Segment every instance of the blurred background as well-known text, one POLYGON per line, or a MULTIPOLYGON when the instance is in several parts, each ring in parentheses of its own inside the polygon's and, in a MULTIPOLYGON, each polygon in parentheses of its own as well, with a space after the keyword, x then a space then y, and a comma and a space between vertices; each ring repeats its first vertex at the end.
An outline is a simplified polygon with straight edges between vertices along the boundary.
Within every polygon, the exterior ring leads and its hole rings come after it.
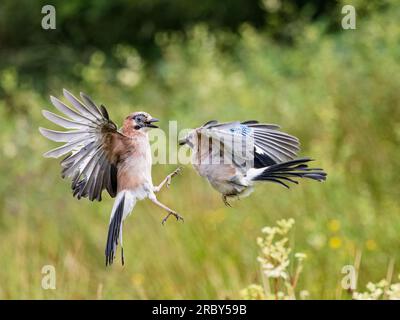
MULTIPOLYGON (((240 298, 240 290, 252 283, 260 283, 257 241, 261 228, 283 218, 294 218, 297 224, 290 245, 308 255, 299 286, 308 290, 313 298, 330 299, 351 297, 340 288, 342 266, 354 263, 356 254, 362 254, 359 285, 385 278, 390 259, 395 261, 395 275, 400 269, 400 204, 399 200, 400 138, 400 7, 396 1, 325 1, 243 0, 215 1, 116 0, 60 1, 1 0, 0 5, 0 207, 0 299, 39 298, 61 299, 231 299, 240 298), (67 181, 61 179, 58 161, 43 158, 42 153, 56 146, 39 135, 38 126, 52 127, 41 115, 42 108, 53 110, 48 95, 61 96, 63 87, 75 92, 84 91, 106 106, 115 122, 121 124, 123 117, 133 110, 143 109, 162 120, 160 127, 167 130, 169 120, 177 120, 180 128, 194 127, 214 118, 224 121, 253 119, 280 124, 283 130, 300 138, 303 156, 310 156, 330 174, 325 184, 306 181, 288 190, 274 184, 262 184, 250 197, 234 203, 233 208, 226 208, 216 192, 188 166, 159 197, 162 202, 174 208, 185 217, 185 224, 171 220, 163 227, 160 222, 165 213, 148 201, 139 202, 124 226, 125 267, 120 266, 119 255, 111 269, 104 266, 104 249, 112 200, 107 194, 101 204, 73 198, 67 181), (357 9, 357 30, 342 30, 341 7, 350 3, 357 9), (44 265, 54 265, 57 273, 57 290, 43 290, 41 269, 44 265), (50 3, 56 7, 56 30, 43 30, 41 7, 50 3)), ((156 165, 153 170, 155 184, 177 166, 156 165)))

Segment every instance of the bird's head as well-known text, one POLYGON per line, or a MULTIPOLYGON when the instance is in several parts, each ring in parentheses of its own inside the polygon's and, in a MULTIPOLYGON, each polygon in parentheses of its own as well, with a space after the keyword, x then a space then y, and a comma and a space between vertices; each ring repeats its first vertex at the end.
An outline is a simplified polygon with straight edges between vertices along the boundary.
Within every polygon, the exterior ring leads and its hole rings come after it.
POLYGON ((159 127, 155 125, 152 123, 160 121, 158 119, 154 118, 149 114, 145 112, 139 111, 141 112, 135 112, 126 117, 124 124, 124 127, 129 127, 134 129, 135 130, 140 130, 147 131, 149 127, 150 128, 157 128, 159 127))
POLYGON ((192 130, 183 138, 178 141, 179 145, 188 145, 192 150, 195 144, 196 136, 196 131, 194 130, 192 130))

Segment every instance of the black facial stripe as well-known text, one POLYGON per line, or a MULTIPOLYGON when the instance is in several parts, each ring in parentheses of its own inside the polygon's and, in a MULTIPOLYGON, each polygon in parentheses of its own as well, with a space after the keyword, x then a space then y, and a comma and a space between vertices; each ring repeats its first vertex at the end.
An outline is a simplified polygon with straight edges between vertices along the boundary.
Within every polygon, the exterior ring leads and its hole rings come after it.
POLYGON ((135 120, 144 121, 146 118, 147 117, 143 114, 138 114, 134 116, 134 118, 135 120))

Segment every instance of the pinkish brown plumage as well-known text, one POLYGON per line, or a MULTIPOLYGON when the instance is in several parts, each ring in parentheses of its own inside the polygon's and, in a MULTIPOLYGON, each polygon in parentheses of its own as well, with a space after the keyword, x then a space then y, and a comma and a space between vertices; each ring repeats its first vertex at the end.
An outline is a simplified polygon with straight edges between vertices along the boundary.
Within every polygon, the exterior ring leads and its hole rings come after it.
POLYGON ((163 224, 170 215, 183 220, 176 212, 159 202, 155 195, 165 184, 169 185, 172 177, 179 172, 179 168, 165 178, 158 187, 153 187, 151 172, 152 163, 148 133, 149 128, 158 128, 153 123, 159 121, 145 112, 135 112, 126 117, 121 130, 110 120, 107 110, 102 104, 99 108, 87 95, 80 93, 81 101, 64 89, 64 95, 74 108, 69 107, 55 97, 50 97, 54 106, 68 118, 61 117, 44 109, 43 114, 47 119, 64 128, 73 130, 64 132, 40 128, 40 132, 49 139, 58 142, 65 142, 65 144, 44 154, 44 156, 56 158, 67 155, 61 162, 63 178, 71 178, 73 194, 76 198, 86 197, 90 200, 101 200, 102 192, 105 188, 111 196, 116 198, 111 214, 107 242, 105 252, 107 265, 113 262, 117 245, 121 244, 122 263, 124 263, 122 244, 122 227, 124 219, 130 214, 137 200, 148 198, 169 213, 163 220, 163 224))

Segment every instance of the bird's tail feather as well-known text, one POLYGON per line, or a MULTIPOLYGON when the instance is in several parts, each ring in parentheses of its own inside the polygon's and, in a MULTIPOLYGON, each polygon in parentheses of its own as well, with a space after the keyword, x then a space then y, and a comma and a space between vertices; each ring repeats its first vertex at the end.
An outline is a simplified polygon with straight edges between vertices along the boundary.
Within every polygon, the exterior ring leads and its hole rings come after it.
POLYGON ((254 181, 269 181, 280 184, 288 188, 289 188, 288 182, 298 184, 298 182, 292 178, 307 178, 319 181, 325 181, 327 175, 322 169, 318 168, 308 168, 307 162, 313 161, 308 158, 301 158, 294 160, 285 162, 272 165, 262 169, 256 169, 258 174, 251 178, 254 181))
POLYGON ((124 260, 122 242, 122 232, 123 222, 126 217, 131 211, 136 201, 128 191, 122 191, 118 193, 112 210, 108 232, 107 241, 105 250, 106 262, 106 266, 112 264, 114 260, 117 246, 120 242, 121 245, 121 257, 122 265, 124 265, 124 260))

